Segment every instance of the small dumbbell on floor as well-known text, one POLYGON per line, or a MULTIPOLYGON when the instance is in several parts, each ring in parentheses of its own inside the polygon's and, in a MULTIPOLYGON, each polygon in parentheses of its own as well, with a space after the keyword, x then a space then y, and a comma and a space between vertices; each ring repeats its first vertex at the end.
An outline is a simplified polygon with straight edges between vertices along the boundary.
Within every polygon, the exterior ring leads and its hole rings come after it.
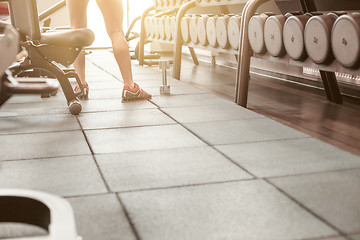
POLYGON ((167 60, 159 60, 159 67, 162 71, 162 86, 160 86, 160 94, 170 94, 170 86, 168 86, 167 79, 167 69, 171 68, 170 67, 170 62, 167 60))

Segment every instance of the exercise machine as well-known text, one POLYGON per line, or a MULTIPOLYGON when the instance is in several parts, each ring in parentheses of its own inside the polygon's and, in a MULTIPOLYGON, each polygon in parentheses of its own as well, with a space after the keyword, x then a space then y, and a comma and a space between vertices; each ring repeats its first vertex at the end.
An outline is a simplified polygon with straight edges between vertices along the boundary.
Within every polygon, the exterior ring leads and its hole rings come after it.
MULTIPOLYGON (((86 28, 82 29, 68 30, 51 30, 43 32, 40 28, 36 0, 7 0, 9 4, 9 8, 11 23, 14 28, 18 30, 20 37, 20 46, 28 51, 28 56, 20 62, 9 69, 14 76, 28 76, 56 78, 59 82, 65 96, 70 112, 75 115, 79 114, 82 108, 80 103, 78 97, 84 94, 84 89, 77 74, 73 71, 64 71, 61 66, 67 67, 71 65, 75 60, 84 47, 89 46, 93 43, 95 37, 92 31, 86 28), (70 82, 69 78, 75 78, 82 92, 76 93, 74 92, 70 82)), ((51 94, 56 94, 56 91, 51 94)))
POLYGON ((19 34, 12 26, 6 23, 0 22, 0 52, 2 57, 0 59, 0 106, 6 102, 9 98, 15 94, 49 94, 57 91, 59 87, 59 83, 55 79, 41 78, 14 78, 11 72, 7 69, 14 61, 17 55, 18 51, 19 34))
POLYGON ((41 240, 80 240, 82 239, 77 232, 73 210, 69 202, 64 199, 54 195, 36 191, 19 189, 0 189, 0 223, 21 223, 39 227, 47 232, 48 234, 44 236, 36 236, 17 238, 10 238, 14 240, 41 240))

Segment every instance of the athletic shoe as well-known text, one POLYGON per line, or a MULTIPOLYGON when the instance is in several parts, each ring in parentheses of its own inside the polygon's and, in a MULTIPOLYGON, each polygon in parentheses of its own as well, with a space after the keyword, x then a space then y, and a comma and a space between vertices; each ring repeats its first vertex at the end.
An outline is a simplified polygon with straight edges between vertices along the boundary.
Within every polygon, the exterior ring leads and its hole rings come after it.
POLYGON ((139 87, 136 83, 134 83, 134 87, 132 90, 129 86, 125 85, 123 89, 122 96, 122 102, 130 102, 141 101, 151 99, 152 96, 139 87))
POLYGON ((88 84, 83 84, 84 92, 82 92, 79 86, 80 85, 76 85, 74 89, 75 94, 78 95, 79 100, 80 99, 86 100, 90 99, 88 98, 89 92, 89 88, 88 84))

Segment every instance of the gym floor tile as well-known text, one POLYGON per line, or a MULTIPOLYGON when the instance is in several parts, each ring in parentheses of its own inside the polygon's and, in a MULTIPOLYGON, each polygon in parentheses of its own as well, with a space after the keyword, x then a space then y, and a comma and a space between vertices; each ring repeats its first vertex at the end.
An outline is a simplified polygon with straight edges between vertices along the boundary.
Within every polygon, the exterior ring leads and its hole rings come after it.
POLYGON ((66 102, 65 96, 64 95, 60 88, 58 92, 55 96, 52 96, 48 98, 42 98, 38 95, 15 95, 10 98, 5 104, 14 103, 37 103, 54 102, 61 103, 65 101, 66 102))
POLYGON ((223 105, 200 106, 189 107, 167 108, 163 108, 161 109, 172 117, 177 121, 182 123, 195 122, 205 122, 218 121, 233 120, 244 119, 261 118, 264 117, 247 109, 240 107, 235 104, 221 104, 223 105))
MULTIPOLYGON (((146 91, 148 87, 160 87, 162 84, 162 77, 157 74, 153 76, 154 77, 144 75, 141 79, 139 76, 135 82, 142 88, 146 91)), ((178 81, 168 79, 168 85, 179 86, 183 85, 183 83, 181 83, 178 81)))
POLYGON ((337 235, 335 231, 265 182, 261 180, 252 180, 230 183, 214 184, 199 186, 137 192, 119 193, 120 197, 141 239, 174 240, 179 239, 183 240, 192 239, 277 239, 300 239, 332 236, 337 235))
POLYGON ((66 99, 64 97, 62 102, 52 101, 46 101, 45 99, 40 103, 35 102, 27 103, 8 103, 10 104, 5 103, 2 107, 1 105, 0 117, 7 116, 21 116, 38 115, 42 115, 65 114, 69 114, 69 108, 68 108, 66 99))
MULTIPOLYGON (((105 73, 100 73, 102 74, 89 75, 91 76, 86 75, 86 81, 89 85, 90 86, 90 90, 93 90, 92 86, 94 85, 96 88, 93 89, 103 89, 103 86, 105 89, 109 89, 106 85, 110 83, 113 86, 116 88, 120 88, 122 87, 118 84, 121 83, 123 83, 122 82, 112 76, 105 73)), ((77 85, 76 81, 75 83, 74 81, 73 86, 77 85)))
MULTIPOLYGON (((207 94, 203 90, 189 86, 183 85, 179 85, 171 86, 170 84, 170 94, 168 95, 180 95, 199 94, 207 94)), ((153 96, 160 96, 160 85, 157 86, 145 87, 144 90, 153 96)))
POLYGON ((40 228, 41 227, 32 226, 27 224, 11 223, 0 223, 0 239, 4 239, 21 238, 36 236, 36 237, 49 235, 48 234, 45 230, 40 228))
POLYGON ((278 141, 262 142, 214 146, 219 150, 236 162, 258 177, 262 177, 283 176, 316 172, 329 171, 343 169, 360 168, 360 157, 341 150, 333 146, 316 139, 309 138, 304 139, 282 140, 278 141))
POLYGON ((256 119, 252 119, 227 121, 196 123, 185 123, 185 126, 197 135, 212 145, 229 144, 250 142, 254 142, 285 139, 302 138, 309 137, 306 134, 299 132, 270 119, 264 118, 260 118, 256 119))
POLYGON ((176 85, 170 83, 168 84, 170 87, 170 94, 174 95, 187 94, 185 95, 192 94, 207 94, 208 92, 202 89, 192 86, 186 84, 182 84, 176 85))
POLYGON ((151 101, 155 103, 158 106, 162 108, 167 107, 176 107, 197 106, 207 106, 212 105, 227 104, 231 105, 234 104, 230 102, 219 97, 217 97, 211 94, 195 94, 193 95, 185 95, 177 96, 179 95, 171 96, 165 96, 156 97, 158 96, 153 97, 151 101))
POLYGON ((165 125, 161 126, 152 126, 146 127, 126 128, 99 130, 89 130, 85 131, 87 137, 90 145, 93 151, 98 154, 103 153, 135 152, 139 151, 164 149, 202 146, 206 145, 200 140, 194 136, 179 125, 165 125))
MULTIPOLYGON (((122 94, 122 89, 116 88, 118 89, 100 89, 92 90, 90 89, 89 95, 89 99, 91 100, 98 99, 120 99, 121 102, 122 94)), ((89 83, 90 85, 89 84, 90 88, 91 88, 91 83, 89 83)))
POLYGON ((91 99, 91 94, 90 96, 90 100, 81 101, 82 107, 82 113, 90 112, 111 111, 119 111, 123 110, 140 109, 155 108, 157 107, 150 102, 148 101, 143 101, 127 103, 123 103, 122 104, 121 99, 91 99))
POLYGON ((10 135, 0 135, 1 151, 0 160, 6 160, 29 159, 40 158, 55 157, 70 156, 91 154, 89 147, 82 132, 80 131, 66 131, 64 132, 39 133, 10 135))
POLYGON ((229 181, 243 179, 248 179, 252 178, 251 176, 213 149, 209 147, 198 147, 192 148, 160 150, 115 154, 96 155, 96 159, 104 176, 112 191, 126 191, 144 189, 158 188, 215 182, 229 181))
POLYGON ((355 169, 353 170, 346 170, 334 172, 322 173, 270 179, 274 184, 298 201, 311 210, 339 229, 348 234, 360 233, 360 188, 358 183, 360 182, 360 169, 355 169))
POLYGON ((338 236, 334 237, 331 237, 321 238, 318 240, 348 240, 344 237, 338 236))
POLYGON ((16 117, 0 118, 0 135, 11 134, 27 133, 46 132, 63 131, 74 130, 79 130, 81 129, 76 117, 70 114, 63 114, 59 115, 53 115, 50 117, 45 115, 16 117))
POLYGON ((138 66, 138 67, 133 65, 132 68, 133 75, 137 76, 138 75, 154 74, 157 73, 159 75, 155 70, 155 68, 159 68, 157 67, 148 67, 138 66))
MULTIPOLYGON (((135 83, 136 82, 141 81, 157 81, 159 83, 163 82, 162 81, 162 75, 157 72, 152 70, 149 72, 136 72, 133 74, 135 83)), ((170 79, 169 77, 168 80, 170 79)))
POLYGON ((110 112, 88 113, 83 113, 78 117, 83 129, 94 129, 107 128, 130 127, 143 126, 156 125, 171 124, 175 124, 175 122, 157 109, 142 109, 140 110, 134 110, 122 111, 110 112))
POLYGON ((128 222, 119 202, 114 194, 88 196, 67 198, 72 206, 74 211, 78 232, 81 237, 85 240, 113 240, 117 239, 128 240, 134 240, 136 239, 128 222))
POLYGON ((360 240, 360 234, 356 235, 354 235, 350 237, 354 240, 360 240))
POLYGON ((19 188, 43 191, 62 196, 75 196, 89 194, 103 193, 107 191, 104 183, 102 179, 92 156, 83 156, 56 158, 29 160, 0 162, 0 188, 19 188))
POLYGON ((90 91, 92 90, 103 89, 119 89, 121 92, 124 85, 123 83, 119 81, 116 81, 112 80, 114 81, 109 81, 95 82, 91 82, 91 85, 89 85, 90 91))

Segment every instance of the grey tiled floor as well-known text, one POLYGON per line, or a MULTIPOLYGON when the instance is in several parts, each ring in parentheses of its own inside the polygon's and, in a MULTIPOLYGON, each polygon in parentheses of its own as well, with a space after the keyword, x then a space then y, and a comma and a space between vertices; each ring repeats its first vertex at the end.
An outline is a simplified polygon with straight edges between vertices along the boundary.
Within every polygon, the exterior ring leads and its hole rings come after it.
MULTIPOLYGON (((133 71, 136 81, 155 96, 150 101, 122 104, 121 99, 122 82, 115 61, 110 52, 102 51, 88 55, 87 74, 90 87, 90 100, 82 102, 83 112, 78 116, 69 115, 62 92, 48 100, 35 96, 15 96, 0 109, 0 188, 22 188, 39 190, 63 196, 70 202, 74 209, 78 230, 85 240, 137 239, 152 240, 192 239, 196 240, 209 239, 320 239, 325 240, 360 239, 360 158, 239 106, 205 91, 169 78, 172 96, 163 96, 159 94, 161 75, 158 69, 133 65, 133 71)), ((38 229, 0 224, 0 238, 10 236, 44 234, 38 229)))

